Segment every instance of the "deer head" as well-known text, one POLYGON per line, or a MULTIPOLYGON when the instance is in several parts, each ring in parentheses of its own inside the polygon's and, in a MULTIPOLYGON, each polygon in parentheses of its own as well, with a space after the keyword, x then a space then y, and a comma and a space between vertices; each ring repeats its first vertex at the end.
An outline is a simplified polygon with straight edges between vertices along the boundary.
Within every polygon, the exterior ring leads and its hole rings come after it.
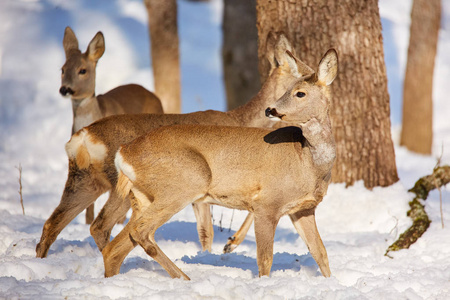
POLYGON ((75 100, 79 100, 94 96, 95 92, 95 86, 96 66, 99 59, 103 54, 105 50, 105 46, 103 34, 99 32, 96 34, 89 44, 85 53, 81 53, 78 47, 78 41, 74 33, 70 27, 66 27, 63 42, 66 60, 62 68, 62 72, 60 93, 64 96, 69 96, 75 100))

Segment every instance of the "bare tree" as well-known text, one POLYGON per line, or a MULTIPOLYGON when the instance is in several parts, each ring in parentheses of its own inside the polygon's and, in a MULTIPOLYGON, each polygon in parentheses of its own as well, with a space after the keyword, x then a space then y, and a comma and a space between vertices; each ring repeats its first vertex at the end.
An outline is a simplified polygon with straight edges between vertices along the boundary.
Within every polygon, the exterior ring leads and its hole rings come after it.
POLYGON ((257 55, 258 47, 258 35, 256 27, 256 0, 224 0, 223 33, 223 46, 222 50, 223 60, 224 77, 228 111, 244 104, 258 92, 261 86, 258 70, 258 59, 257 55))
POLYGON ((154 76, 155 89, 155 93, 161 100, 165 113, 181 113, 181 94, 180 73, 179 50, 179 43, 177 27, 177 7, 176 0, 143 0, 147 9, 149 22, 149 28, 151 43, 151 57, 154 76))
POLYGON ((400 143, 412 151, 425 154, 431 154, 432 144, 432 92, 434 65, 437 50, 438 34, 440 26, 441 10, 441 0, 414 0, 412 8, 411 18, 410 37, 403 93, 403 113, 401 139, 400 143))
POLYGON ((292 42, 298 55, 306 64, 311 65, 319 59, 328 48, 335 47, 339 56, 339 74, 335 83, 332 87, 332 98, 331 117, 333 130, 337 148, 337 155, 332 174, 332 182, 343 182, 350 185, 359 180, 363 180, 366 187, 387 186, 398 181, 393 144, 391 138, 389 97, 381 31, 381 23, 377 0, 351 0, 347 1, 325 0, 318 3, 314 1, 281 1, 257 0, 257 23, 259 42, 258 56, 262 81, 267 77, 269 64, 263 59, 265 39, 269 31, 284 31, 292 42))

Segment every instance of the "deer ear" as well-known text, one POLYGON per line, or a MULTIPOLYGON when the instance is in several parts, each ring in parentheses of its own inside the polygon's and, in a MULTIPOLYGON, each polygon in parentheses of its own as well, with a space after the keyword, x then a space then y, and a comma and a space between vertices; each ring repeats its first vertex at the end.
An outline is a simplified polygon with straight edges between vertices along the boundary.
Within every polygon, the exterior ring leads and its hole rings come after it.
POLYGON ((314 73, 314 70, 312 69, 299 59, 295 55, 295 50, 292 45, 289 41, 284 33, 279 33, 277 42, 275 47, 274 52, 275 59, 278 65, 284 65, 288 66, 292 75, 298 78, 307 75, 314 73))
POLYGON ((99 31, 94 37, 89 44, 86 52, 88 56, 89 59, 93 61, 98 61, 99 58, 104 54, 105 48, 104 36, 103 36, 102 32, 99 31))
POLYGON ((276 33, 276 38, 273 49, 273 56, 277 66, 283 65, 287 63, 288 63, 289 57, 286 56, 286 52, 289 51, 292 57, 294 52, 292 45, 287 38, 284 33, 280 32, 281 33, 276 33))
POLYGON ((329 85, 333 82, 337 75, 338 69, 338 58, 337 53, 335 49, 329 49, 325 54, 321 60, 318 67, 317 77, 318 79, 318 83, 324 85, 328 86, 329 85))
POLYGON ((277 40, 277 33, 270 31, 266 39, 266 43, 265 56, 268 61, 269 61, 271 68, 270 72, 277 67, 277 63, 275 59, 275 55, 274 53, 277 40))
POLYGON ((63 41, 63 47, 67 58, 70 51, 74 50, 78 50, 78 41, 72 29, 69 26, 65 28, 65 31, 63 41))
POLYGON ((286 52, 284 58, 285 63, 288 65, 292 75, 298 78, 300 78, 302 75, 300 71, 300 69, 298 65, 298 61, 290 50, 286 50, 286 52))

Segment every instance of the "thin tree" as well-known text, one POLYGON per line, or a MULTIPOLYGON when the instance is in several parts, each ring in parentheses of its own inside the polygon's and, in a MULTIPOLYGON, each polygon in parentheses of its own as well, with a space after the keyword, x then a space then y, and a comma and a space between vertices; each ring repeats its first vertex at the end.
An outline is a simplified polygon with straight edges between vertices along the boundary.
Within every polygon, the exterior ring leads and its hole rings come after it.
POLYGON ((143 0, 147 9, 151 44, 151 58, 154 76, 155 92, 162 102, 163 108, 166 113, 181 113, 181 94, 180 73, 179 50, 179 42, 177 26, 177 7, 176 0, 143 0))
POLYGON ((227 100, 227 105, 228 111, 244 104, 258 92, 261 86, 258 68, 258 59, 257 55, 258 49, 258 35, 256 27, 256 0, 224 0, 223 30, 223 46, 222 51, 225 87, 227 100))
POLYGON ((366 187, 387 186, 398 181, 393 144, 391 137, 389 97, 381 31, 381 23, 377 0, 362 1, 358 0, 341 1, 325 0, 318 3, 314 1, 283 1, 257 0, 257 26, 260 44, 258 52, 260 71, 263 82, 268 73, 269 64, 263 59, 265 39, 269 31, 284 31, 293 44, 298 56, 309 65, 314 65, 328 48, 334 47, 338 51, 339 61, 339 74, 332 88, 332 104, 331 113, 332 125, 337 148, 337 156, 332 172, 332 182, 345 182, 348 186, 359 180, 363 180, 366 187))
POLYGON ((410 36, 406 69, 403 92, 403 112, 401 138, 400 144, 405 146, 412 151, 425 154, 431 154, 432 146, 432 93, 434 64, 436 55, 441 15, 441 0, 413 0, 411 16, 410 36))

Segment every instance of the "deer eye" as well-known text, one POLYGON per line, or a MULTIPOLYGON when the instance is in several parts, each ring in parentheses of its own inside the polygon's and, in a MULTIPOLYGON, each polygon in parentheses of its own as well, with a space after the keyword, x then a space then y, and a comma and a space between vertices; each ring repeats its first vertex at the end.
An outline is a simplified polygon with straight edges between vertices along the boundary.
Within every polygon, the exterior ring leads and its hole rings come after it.
POLYGON ((61 69, 61 74, 64 75, 64 69, 61 69))
POLYGON ((306 96, 307 95, 303 92, 297 92, 296 95, 297 97, 301 98, 306 96))
POLYGON ((86 72, 86 69, 80 69, 79 74, 86 74, 87 70, 86 72))

